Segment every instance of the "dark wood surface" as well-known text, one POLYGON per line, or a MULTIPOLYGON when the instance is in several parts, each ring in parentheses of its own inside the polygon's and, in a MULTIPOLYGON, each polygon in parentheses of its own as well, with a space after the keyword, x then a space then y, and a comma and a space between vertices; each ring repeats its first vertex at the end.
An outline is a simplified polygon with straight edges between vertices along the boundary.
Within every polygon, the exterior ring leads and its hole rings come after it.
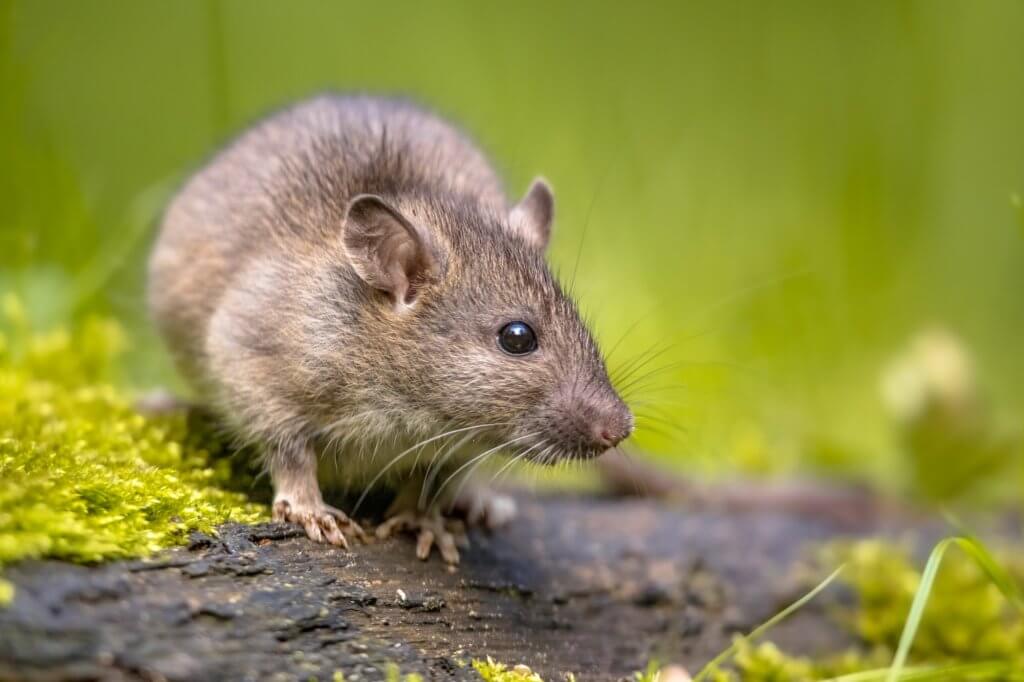
MULTIPOLYGON (((431 679, 476 679, 464 661, 489 655, 508 664, 525 663, 551 680, 573 670, 581 680, 620 679, 643 667, 651 656, 695 669, 729 643, 734 633, 748 631, 802 594, 819 575, 807 573, 808 546, 840 536, 862 536, 878 531, 873 522, 851 523, 804 511, 699 511, 645 499, 623 500, 559 496, 520 497, 521 519, 494 534, 473 533, 460 565, 452 572, 435 556, 425 563, 414 559, 412 538, 401 537, 345 551, 312 543, 285 525, 223 526, 218 538, 196 535, 190 547, 164 552, 151 560, 84 567, 52 562, 30 562, 10 567, 5 575, 16 584, 16 600, 0 613, 0 679, 330 680, 340 670, 348 681, 383 679, 388 662, 431 679)), ((832 625, 823 605, 815 603, 772 632, 772 639, 793 652, 813 654, 849 645, 846 633, 832 625)))

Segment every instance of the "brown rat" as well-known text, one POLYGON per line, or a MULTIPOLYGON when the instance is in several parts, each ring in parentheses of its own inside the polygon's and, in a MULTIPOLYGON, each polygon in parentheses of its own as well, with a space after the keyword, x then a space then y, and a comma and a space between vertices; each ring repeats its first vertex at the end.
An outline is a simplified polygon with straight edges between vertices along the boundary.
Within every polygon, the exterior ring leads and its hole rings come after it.
POLYGON ((553 219, 553 195, 545 182, 536 179, 521 202, 510 204, 495 170, 464 134, 440 118, 404 101, 364 96, 320 96, 272 116, 241 135, 187 182, 166 210, 150 263, 149 300, 153 317, 184 375, 240 439, 260 445, 275 490, 274 517, 303 525, 311 539, 347 546, 344 532, 363 533, 344 513, 323 503, 320 481, 359 490, 386 482, 400 490, 383 532, 405 527, 420 530, 419 555, 425 559, 435 541, 450 563, 459 557, 440 513, 455 509, 493 525, 508 519, 512 502, 467 481, 466 474, 498 451, 544 463, 595 457, 627 437, 633 429, 633 415, 611 385, 597 344, 543 259, 553 219))

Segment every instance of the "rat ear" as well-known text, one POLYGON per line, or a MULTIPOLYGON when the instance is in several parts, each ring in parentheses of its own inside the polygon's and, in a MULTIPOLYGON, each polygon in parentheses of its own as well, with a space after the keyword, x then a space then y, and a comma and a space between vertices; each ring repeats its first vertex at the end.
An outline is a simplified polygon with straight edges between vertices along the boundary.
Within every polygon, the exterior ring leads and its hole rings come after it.
POLYGON ((348 205, 343 232, 344 249, 355 271, 368 285, 388 293, 397 309, 409 304, 414 300, 417 289, 425 282, 436 278, 439 273, 437 253, 430 233, 407 220, 398 210, 388 205, 380 196, 364 194, 354 197, 348 205))
POLYGON ((512 229, 523 237, 531 244, 542 250, 546 248, 549 242, 554 214, 554 199, 552 191, 546 181, 541 178, 536 178, 525 195, 512 209, 509 216, 509 222, 512 229))

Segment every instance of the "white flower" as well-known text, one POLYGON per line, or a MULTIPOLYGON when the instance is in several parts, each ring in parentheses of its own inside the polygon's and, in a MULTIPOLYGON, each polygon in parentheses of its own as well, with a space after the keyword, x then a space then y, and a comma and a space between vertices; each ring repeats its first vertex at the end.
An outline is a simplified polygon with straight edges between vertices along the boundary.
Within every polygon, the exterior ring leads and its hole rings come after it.
POLYGON ((957 410, 971 403, 974 399, 976 388, 973 362, 962 342, 950 332, 940 329, 933 329, 921 333, 913 339, 908 349, 888 365, 881 378, 881 393, 884 404, 894 418, 906 422, 920 418, 929 407, 934 405, 949 410, 957 410))

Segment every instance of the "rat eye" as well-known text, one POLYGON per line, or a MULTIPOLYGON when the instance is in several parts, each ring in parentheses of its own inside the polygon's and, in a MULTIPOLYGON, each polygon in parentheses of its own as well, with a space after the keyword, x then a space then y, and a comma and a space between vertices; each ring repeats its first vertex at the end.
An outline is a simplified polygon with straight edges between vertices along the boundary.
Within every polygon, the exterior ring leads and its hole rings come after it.
POLYGON ((498 343, 502 350, 513 355, 523 355, 533 352, 537 347, 536 335, 531 327, 522 321, 514 321, 505 325, 498 333, 498 343))

